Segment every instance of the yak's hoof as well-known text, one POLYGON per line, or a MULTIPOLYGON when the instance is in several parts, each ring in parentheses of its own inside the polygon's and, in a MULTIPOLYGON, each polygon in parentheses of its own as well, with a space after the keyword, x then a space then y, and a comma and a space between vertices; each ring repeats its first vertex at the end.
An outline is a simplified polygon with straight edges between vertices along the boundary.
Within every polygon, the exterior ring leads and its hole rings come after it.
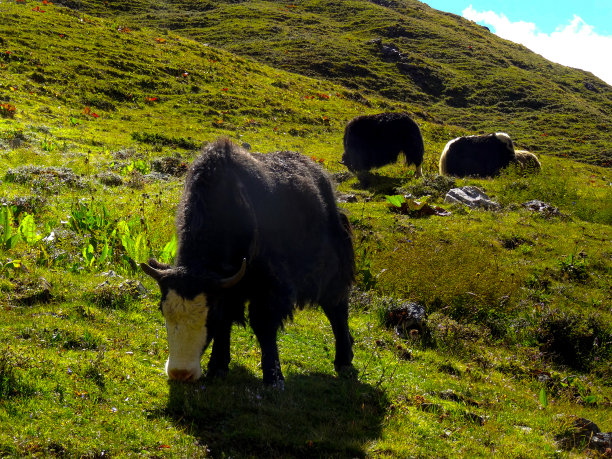
POLYGON ((358 373, 357 369, 351 364, 347 364, 349 365, 335 365, 335 369, 339 377, 346 379, 357 379, 358 373))
POLYGON ((213 368, 208 370, 206 374, 207 378, 224 378, 226 377, 228 373, 228 369, 218 369, 213 368))
POLYGON ((280 378, 282 379, 276 379, 272 380, 264 379, 263 381, 265 386, 274 389, 281 391, 285 390, 285 384, 284 379, 280 378))
POLYGON ((264 385, 268 387, 276 389, 282 391, 285 387, 284 376, 279 372, 274 372, 273 376, 267 376, 269 377, 264 376, 263 381, 264 385))

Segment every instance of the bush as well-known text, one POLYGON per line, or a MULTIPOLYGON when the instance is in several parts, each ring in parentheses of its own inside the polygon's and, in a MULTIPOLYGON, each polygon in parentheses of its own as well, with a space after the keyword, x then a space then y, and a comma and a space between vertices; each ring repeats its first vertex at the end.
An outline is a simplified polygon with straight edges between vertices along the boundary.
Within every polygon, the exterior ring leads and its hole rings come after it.
POLYGON ((113 186, 113 187, 122 185, 123 181, 122 177, 118 174, 111 172, 103 172, 98 175, 98 178, 101 183, 107 186, 113 186))
POLYGON ((490 336, 487 330, 472 324, 463 324, 441 313, 437 312, 431 314, 427 322, 427 329, 431 345, 448 353, 454 354, 466 351, 472 343, 484 340, 486 341, 490 336))
POLYGON ((422 179, 417 180, 416 182, 399 190, 403 194, 410 193, 416 197, 431 196, 434 200, 436 199, 443 198, 449 190, 455 187, 456 183, 455 178, 443 176, 435 174, 425 174, 422 179))
POLYGON ((128 309, 133 302, 144 294, 145 290, 140 282, 133 280, 127 280, 120 283, 106 281, 95 288, 91 294, 86 295, 91 302, 100 307, 111 309, 128 309))
POLYGON ((589 370, 599 362, 608 360, 612 353, 612 326, 599 316, 595 314, 585 316, 578 313, 563 311, 556 309, 551 309, 541 317, 536 333, 541 350, 546 353, 557 362, 581 370, 589 370))

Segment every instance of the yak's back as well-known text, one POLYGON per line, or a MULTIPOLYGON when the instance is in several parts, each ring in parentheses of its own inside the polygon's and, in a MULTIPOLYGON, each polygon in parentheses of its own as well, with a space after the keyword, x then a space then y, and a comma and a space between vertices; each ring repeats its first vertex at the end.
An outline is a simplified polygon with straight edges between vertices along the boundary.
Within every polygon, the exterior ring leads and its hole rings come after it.
POLYGON ((354 259, 350 229, 346 218, 337 207, 331 182, 327 174, 318 164, 298 153, 284 152, 265 154, 252 154, 224 139, 208 147, 192 165, 186 179, 185 188, 177 216, 179 239, 178 264, 210 268, 220 261, 229 274, 236 268, 236 262, 247 256, 250 269, 266 280, 283 283, 295 290, 298 300, 303 302, 318 301, 323 291, 336 281, 346 289, 354 275, 354 259))
POLYGON ((448 142, 442 154, 440 162, 440 173, 444 175, 451 175, 461 177, 469 176, 488 177, 497 175, 501 169, 508 166, 515 158, 514 148, 510 137, 503 133, 460 137, 448 142))

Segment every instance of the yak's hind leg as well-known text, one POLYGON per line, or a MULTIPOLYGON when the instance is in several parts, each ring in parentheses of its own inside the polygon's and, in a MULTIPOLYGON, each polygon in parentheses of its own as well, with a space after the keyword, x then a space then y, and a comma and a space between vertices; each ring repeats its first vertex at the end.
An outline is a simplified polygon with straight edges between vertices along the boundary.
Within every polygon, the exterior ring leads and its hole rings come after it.
POLYGON ((339 373, 345 373, 354 371, 352 363, 353 355, 352 347, 353 343, 353 338, 349 331, 348 322, 348 300, 344 299, 339 302, 331 304, 321 304, 322 309, 328 318, 332 327, 335 339, 335 357, 334 364, 335 370, 339 373))

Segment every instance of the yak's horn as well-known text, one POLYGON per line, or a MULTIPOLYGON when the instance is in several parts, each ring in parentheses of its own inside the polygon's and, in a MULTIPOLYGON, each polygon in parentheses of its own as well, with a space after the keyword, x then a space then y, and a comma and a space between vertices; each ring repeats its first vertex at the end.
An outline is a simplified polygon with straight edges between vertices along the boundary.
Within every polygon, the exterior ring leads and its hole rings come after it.
POLYGON ((153 268, 149 265, 145 263, 141 263, 140 266, 143 271, 143 272, 159 282, 159 280, 163 277, 164 271, 165 270, 153 268))
POLYGON ((246 258, 244 258, 242 262, 241 266, 238 272, 231 276, 220 280, 218 284, 222 288, 228 288, 233 286, 237 284, 243 277, 246 271, 246 258))

